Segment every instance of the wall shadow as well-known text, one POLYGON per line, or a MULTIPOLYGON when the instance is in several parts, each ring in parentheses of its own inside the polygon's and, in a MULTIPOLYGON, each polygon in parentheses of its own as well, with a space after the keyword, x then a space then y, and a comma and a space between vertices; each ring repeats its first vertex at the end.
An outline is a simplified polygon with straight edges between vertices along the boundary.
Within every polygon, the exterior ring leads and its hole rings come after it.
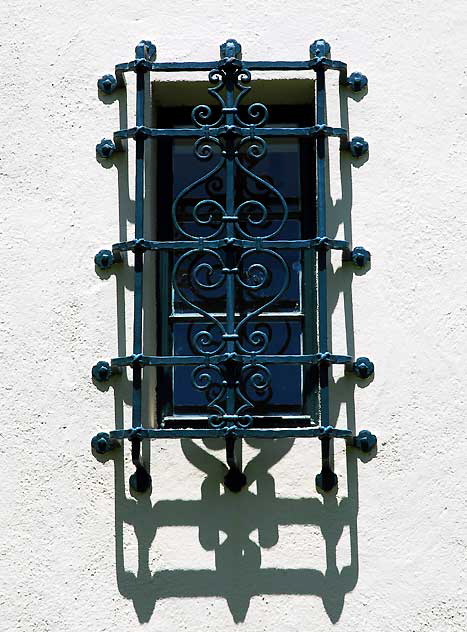
MULTIPOLYGON (((199 500, 162 500, 152 504, 150 494, 128 493, 123 449, 99 459, 114 462, 116 578, 120 594, 131 601, 141 623, 150 621, 159 600, 176 597, 223 597, 235 622, 244 621, 252 598, 258 595, 314 595, 319 597, 331 622, 336 623, 342 614, 346 594, 354 589, 358 580, 358 463, 361 454, 349 446, 346 453, 346 477, 341 477, 340 486, 346 481, 346 496, 339 500, 335 491, 299 499, 276 497, 274 478, 269 470, 291 450, 294 440, 252 440, 248 442, 259 453, 246 464, 247 487, 235 495, 222 486, 226 465, 210 451, 223 449, 223 442, 213 441, 198 443, 187 439, 181 441, 182 453, 190 463, 205 474, 199 500), (281 525, 315 525, 321 530, 326 552, 326 569, 324 573, 314 568, 285 568, 261 567, 261 550, 277 546, 281 525), (198 529, 200 547, 214 554, 215 570, 192 570, 185 568, 170 570, 151 569, 150 550, 160 527, 190 526, 198 529), (133 528, 138 548, 138 568, 136 573, 126 569, 123 535, 125 523, 133 528), (339 570, 336 557, 337 545, 347 525, 350 539, 350 563, 339 570), (258 532, 258 545, 251 537, 258 532)), ((332 239, 343 224, 345 239, 352 243, 351 217, 352 197, 351 168, 360 164, 341 152, 340 167, 342 198, 333 203, 328 189, 328 234, 332 239)), ((347 353, 355 356, 353 328, 352 283, 355 271, 350 264, 345 264, 329 274, 329 313, 333 312, 341 295, 344 301, 347 353)), ((337 424, 342 408, 346 408, 347 426, 356 434, 354 392, 357 379, 347 374, 332 383, 331 408, 331 423, 337 424)), ((127 224, 134 222, 134 206, 129 194, 127 152, 116 154, 112 162, 118 172, 120 240, 127 240, 127 224)), ((132 270, 126 260, 115 273, 118 326, 118 354, 127 354, 125 297, 133 282, 132 270)), ((131 380, 124 374, 111 380, 109 387, 114 389, 115 417, 116 428, 124 427, 124 403, 131 404, 131 380)), ((120 128, 128 127, 126 96, 124 90, 114 94, 119 103, 120 128)), ((347 100, 353 96, 345 89, 340 90, 341 126, 348 128, 347 100)), ((148 464, 150 456, 150 444, 143 444, 143 458, 148 464)), ((145 298, 145 319, 154 312, 145 298)), ((152 397, 149 383, 146 407, 150 410, 152 397)), ((152 336, 145 340, 145 348, 152 347, 152 336)), ((313 449, 319 450, 319 442, 314 442, 313 449)), ((114 97, 101 99, 112 103, 114 97)))
POLYGON ((259 440, 255 445, 260 451, 246 466, 245 471, 248 481, 248 488, 235 495, 222 487, 226 467, 222 462, 191 440, 182 440, 182 447, 186 458, 205 473, 200 500, 169 500, 152 503, 148 494, 133 499, 125 494, 125 478, 122 454, 115 457, 115 520, 117 581, 120 593, 132 601, 140 622, 149 622, 158 600, 172 597, 221 597, 225 599, 234 621, 239 623, 245 619, 251 598, 257 595, 315 595, 320 597, 331 622, 337 622, 343 610, 345 595, 355 587, 358 577, 358 551, 357 528, 358 501, 357 488, 357 453, 351 448, 347 456, 347 474, 348 496, 338 502, 335 493, 322 494, 322 498, 280 498, 276 496, 274 479, 268 470, 290 450, 293 440, 259 440), (326 553, 326 573, 310 568, 261 568, 261 550, 277 545, 281 525, 317 525, 322 532, 326 553), (160 527, 189 526, 197 528, 202 549, 214 552, 216 570, 151 570, 149 560, 149 551, 160 527), (123 523, 131 525, 138 543, 138 573, 126 570, 123 539, 123 523), (335 551, 345 526, 349 526, 351 562, 339 571, 335 551), (257 531, 259 545, 250 538, 257 531), (226 536, 221 544, 221 532, 226 536))

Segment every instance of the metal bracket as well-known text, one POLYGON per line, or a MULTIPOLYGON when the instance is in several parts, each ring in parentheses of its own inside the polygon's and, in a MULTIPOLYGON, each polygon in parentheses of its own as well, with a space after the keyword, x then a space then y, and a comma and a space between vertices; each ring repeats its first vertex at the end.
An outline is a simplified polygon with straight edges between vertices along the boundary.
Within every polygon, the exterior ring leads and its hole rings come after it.
POLYGON ((357 246, 351 250, 348 248, 343 248, 342 259, 343 262, 351 262, 357 267, 361 269, 365 267, 370 263, 371 259, 371 253, 362 246, 357 246))
POLYGON ((226 42, 220 45, 220 54, 221 58, 233 58, 241 60, 242 56, 242 49, 240 44, 237 40, 233 39, 228 39, 226 42))
POLYGON ((151 62, 155 61, 157 56, 157 49, 155 45, 151 41, 147 40, 141 40, 135 48, 135 56, 137 60, 142 59, 147 60, 151 62))

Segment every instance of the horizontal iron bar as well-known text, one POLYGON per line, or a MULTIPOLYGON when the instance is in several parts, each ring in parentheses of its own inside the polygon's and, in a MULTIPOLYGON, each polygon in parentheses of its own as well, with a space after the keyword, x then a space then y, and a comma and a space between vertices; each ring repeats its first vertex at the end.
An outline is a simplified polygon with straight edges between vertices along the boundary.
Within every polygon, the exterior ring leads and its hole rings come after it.
MULTIPOLYGON (((291 427, 300 424, 298 427, 311 427, 318 427, 319 425, 315 418, 304 414, 282 413, 277 413, 276 415, 272 414, 265 415, 255 414, 251 414, 253 425, 262 424, 266 421, 269 423, 268 428, 274 427, 276 428, 291 427)), ((164 416, 161 427, 167 429, 166 425, 175 423, 187 426, 193 423, 195 427, 200 424, 207 424, 210 414, 175 414, 164 416)), ((167 427, 172 429, 172 426, 167 427)))
POLYGON ((295 128, 291 127, 283 128, 278 128, 256 127, 254 125, 246 127, 242 127, 234 125, 224 125, 217 127, 211 127, 207 125, 200 128, 153 128, 142 126, 119 130, 114 133, 114 140, 142 137, 199 137, 214 138, 229 134, 235 135, 241 137, 249 137, 253 135, 260 137, 316 137, 320 135, 335 137, 340 137, 343 145, 348 141, 347 130, 343 128, 335 128, 325 125, 316 125, 309 127, 295 128))
POLYGON ((224 239, 210 240, 201 238, 191 241, 154 241, 143 239, 126 241, 113 244, 112 251, 124 251, 147 250, 151 251, 164 250, 203 250, 210 249, 215 250, 223 248, 227 246, 234 246, 243 249, 256 249, 260 251, 267 248, 278 249, 302 249, 349 250, 349 242, 342 240, 334 240, 327 237, 317 237, 313 239, 305 240, 270 240, 259 238, 249 240, 229 237, 224 239))
POLYGON ((111 366, 165 366, 188 365, 198 366, 203 365, 207 366, 220 364, 228 361, 232 361, 244 364, 309 364, 314 365, 322 363, 333 364, 349 364, 352 360, 352 356, 342 355, 336 355, 328 353, 321 353, 305 355, 281 355, 241 354, 233 352, 209 356, 198 355, 186 356, 154 356, 139 354, 113 358, 111 361, 111 366))
MULTIPOLYGON (((279 311, 277 312, 264 312, 260 313, 255 316, 255 322, 262 320, 282 320, 292 321, 295 320, 302 320, 305 316, 304 312, 295 311, 279 311)), ((197 320, 205 321, 206 317, 202 314, 193 312, 181 312, 169 315, 170 320, 185 322, 199 321, 197 320)), ((225 318, 225 313, 215 312, 210 312, 210 315, 218 319, 221 318, 225 318)), ((241 313, 237 312, 233 315, 238 318, 241 317, 241 313)))
MULTIPOLYGON (((246 429, 235 426, 227 426, 222 428, 176 429, 150 428, 141 428, 137 429, 139 439, 180 438, 222 438, 228 436, 243 438, 270 438, 270 439, 291 437, 300 438, 316 438, 324 436, 323 429, 318 427, 310 428, 282 428, 278 429, 270 428, 250 428, 246 429)), ((109 432, 111 439, 122 439, 131 437, 134 429, 122 429, 109 432)), ((338 438, 348 438, 352 437, 352 430, 337 429, 333 428, 326 436, 338 438)))
MULTIPOLYGON (((268 71, 269 70, 313 70, 319 63, 327 69, 345 72, 347 68, 346 63, 339 61, 320 57, 309 60, 301 61, 242 61, 242 68, 250 70, 268 71)), ((209 71, 219 68, 219 60, 200 62, 150 62, 146 60, 137 60, 119 64, 114 67, 117 74, 133 71, 137 65, 142 66, 151 71, 158 72, 209 71)))

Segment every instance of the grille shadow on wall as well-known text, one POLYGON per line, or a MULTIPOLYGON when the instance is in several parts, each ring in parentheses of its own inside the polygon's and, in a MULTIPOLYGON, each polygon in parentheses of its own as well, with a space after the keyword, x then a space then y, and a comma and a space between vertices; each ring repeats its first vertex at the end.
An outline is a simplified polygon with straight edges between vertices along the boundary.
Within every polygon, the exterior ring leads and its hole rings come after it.
MULTIPOLYGON (((120 265, 116 273, 118 317, 118 353, 123 362, 99 363, 93 370, 96 386, 115 389, 115 432, 98 434, 93 441, 96 456, 104 461, 112 457, 115 461, 117 577, 121 593, 132 600, 141 622, 150 619, 157 599, 171 597, 222 596, 227 600, 234 619, 244 620, 251 596, 259 594, 314 594, 320 596, 331 620, 338 621, 346 594, 356 585, 358 575, 357 524, 358 503, 357 460, 374 457, 374 437, 369 433, 356 435, 353 395, 355 384, 365 386, 370 380, 358 381, 357 376, 371 378, 371 363, 354 361, 351 285, 354 270, 346 263, 332 274, 326 263, 330 248, 343 249, 343 259, 353 259, 358 272, 365 273, 369 267, 368 254, 362 249, 350 250, 351 236, 351 164, 360 165, 365 144, 362 139, 347 140, 347 100, 349 96, 357 97, 359 87, 366 91, 364 78, 356 72, 347 79, 345 65, 327 59, 330 47, 319 39, 313 46, 311 62, 288 62, 317 70, 317 80, 326 68, 335 68, 341 72, 340 104, 342 128, 328 128, 325 122, 325 93, 318 94, 317 123, 306 132, 315 138, 318 151, 318 238, 306 246, 316 250, 318 263, 319 319, 319 351, 305 360, 318 370, 320 393, 320 426, 315 423, 308 428, 287 426, 282 434, 265 434, 248 420, 233 419, 235 412, 223 411, 224 420, 215 419, 209 430, 218 424, 217 433, 178 432, 186 459, 207 474, 199 501, 159 501, 152 507, 149 495, 134 493, 148 488, 149 444, 141 440, 151 437, 151 431, 141 425, 142 410, 150 408, 153 383, 148 379, 146 407, 141 375, 145 360, 141 350, 152 347, 154 332, 138 327, 135 354, 126 357, 124 288, 135 291, 135 321, 144 311, 146 323, 154 310, 154 301, 137 295, 144 275, 150 277, 151 271, 141 269, 144 249, 157 242, 142 241, 142 208, 145 194, 140 181, 148 167, 142 161, 138 172, 138 145, 145 142, 138 127, 125 136, 135 136, 137 145, 137 181, 136 210, 130 201, 126 155, 113 142, 103 140, 99 147, 103 166, 116 165, 118 172, 120 207, 120 245, 135 252, 135 269, 120 265), (268 470, 290 450, 296 436, 321 438, 323 466, 317 482, 324 500, 276 498, 274 480, 268 470), (198 526, 201 546, 215 552, 216 571, 180 570, 150 572, 149 550, 159 526, 198 526), (261 568, 261 549, 277 544, 280 524, 319 525, 326 545, 326 570, 261 568), (326 135, 339 135, 342 148, 352 150, 340 152, 342 199, 333 206, 329 195, 326 148, 326 135), (334 356, 329 351, 330 317, 341 292, 344 299, 348 356, 334 356), (347 497, 337 503, 331 439, 340 436, 347 440, 347 497), (123 522, 133 525, 138 542, 138 572, 134 575, 125 570, 123 551, 123 522), (133 499, 125 496, 123 455, 118 451, 110 452, 124 436, 130 438, 136 472, 132 477, 133 499), (345 525, 349 526, 351 563, 338 572, 336 562, 336 547, 345 525), (203 437, 207 447, 218 449, 221 444, 213 436, 222 436, 227 444, 229 469, 189 437, 203 437), (260 452, 241 473, 241 445, 234 452, 234 441, 241 436, 260 452), (220 495, 221 483, 237 491, 240 486, 228 479, 233 475, 237 482, 241 474, 249 487, 256 482, 256 495, 247 490, 235 497, 228 489, 220 495), (345 363, 352 370, 334 383, 330 366, 336 362, 345 363), (133 428, 125 431, 123 417, 124 402, 133 404, 133 428), (337 430, 336 426, 341 404, 347 408, 347 430, 337 430), (126 232, 127 220, 136 224, 136 240, 129 241, 126 232), (122 365, 133 367, 133 383, 129 382, 125 374, 118 374, 122 365), (336 241, 332 236, 343 223, 345 241, 336 241), (249 538, 256 529, 259 534, 259 546, 249 538), (220 545, 219 531, 227 533, 227 539, 220 545), (261 437, 286 437, 272 441, 261 437), (238 512, 246 518, 238 523, 238 512)), ((103 279, 113 275, 123 249, 114 246, 113 251, 98 253, 97 268, 103 279)), ((101 95, 101 101, 110 102, 117 98, 120 106, 120 130, 128 130, 125 92, 108 88, 109 96, 101 95)), ((224 60, 241 64, 238 45, 231 40, 224 45, 224 60)), ((152 65, 150 44, 143 42, 136 57, 152 65)), ((247 131, 255 143, 261 142, 261 129, 247 131)), ((139 80, 145 74, 137 72, 140 89, 147 92, 147 83, 139 80)), ((140 128, 145 103, 140 104, 140 128)), ((262 62, 244 62, 251 66, 262 62)))

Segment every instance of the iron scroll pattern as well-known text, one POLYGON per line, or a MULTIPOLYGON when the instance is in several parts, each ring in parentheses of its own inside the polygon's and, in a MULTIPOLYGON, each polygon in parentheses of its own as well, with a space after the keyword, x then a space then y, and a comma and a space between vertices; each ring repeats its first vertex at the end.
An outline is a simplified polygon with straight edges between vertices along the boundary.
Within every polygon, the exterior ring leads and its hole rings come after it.
POLYGON ((288 218, 288 206, 282 194, 267 180, 256 174, 245 163, 256 163, 266 155, 268 145, 255 131, 269 120, 265 104, 255 103, 247 107, 247 120, 242 120, 239 111, 242 100, 250 90, 251 73, 243 68, 236 58, 226 60, 219 68, 209 73, 210 93, 219 103, 220 116, 209 105, 197 105, 192 112, 192 122, 205 133, 195 141, 193 151, 198 160, 207 161, 217 154, 217 163, 201 177, 181 190, 173 202, 172 211, 173 224, 178 234, 193 242, 192 247, 178 258, 172 273, 172 286, 178 298, 189 309, 201 315, 210 325, 192 335, 191 346, 204 362, 194 367, 191 377, 192 387, 207 393, 215 380, 218 386, 214 397, 207 404, 209 425, 214 428, 230 426, 246 428, 252 425, 254 404, 247 394, 248 386, 259 394, 270 388, 272 379, 265 355, 271 342, 269 333, 256 325, 248 331, 248 325, 257 322, 256 318, 275 305, 289 286, 290 276, 289 266, 282 255, 269 246, 270 241, 279 235, 288 218), (179 221, 181 202, 196 188, 207 183, 220 172, 224 174, 226 192, 224 205, 216 198, 204 198, 192 206, 190 222, 179 221), (235 203, 235 172, 240 172, 275 199, 281 218, 271 226, 267 205, 258 199, 246 199, 235 203), (267 284, 277 287, 277 291, 258 307, 236 319, 237 308, 235 298, 241 288, 255 294, 267 284), (225 317, 221 320, 187 296, 186 287, 191 295, 221 288, 225 297, 225 317), (189 272, 180 273, 188 263, 189 272), (249 136, 242 136, 240 130, 249 132, 249 136), (186 222, 193 228, 190 232, 186 227, 186 222), (271 265, 266 268, 265 257, 271 265), (180 282, 182 276, 190 281, 180 282))
POLYGON ((220 62, 156 63, 156 49, 150 42, 142 41, 136 48, 136 61, 116 66, 116 77, 105 75, 98 83, 100 90, 108 94, 124 85, 124 72, 135 71, 137 80, 136 127, 116 132, 113 141, 104 138, 96 147, 98 155, 105 160, 124 148, 122 141, 133 137, 136 143, 135 240, 113 244, 112 251, 101 251, 95 258, 96 265, 103 270, 121 261, 123 252, 132 251, 135 257, 134 330, 134 347, 132 355, 112 359, 111 363, 99 362, 92 370, 96 381, 107 380, 127 366, 133 369, 133 416, 131 429, 100 433, 93 438, 92 445, 97 452, 104 453, 116 447, 121 439, 128 438, 132 443, 132 456, 136 471, 129 481, 135 490, 144 491, 150 487, 151 479, 141 457, 141 440, 162 437, 197 437, 220 436, 225 437, 229 469, 225 484, 235 492, 246 483, 235 459, 234 441, 243 437, 317 437, 321 439, 323 466, 316 483, 325 491, 337 484, 331 465, 330 444, 332 438, 340 437, 368 452, 375 446, 376 438, 366 430, 353 437, 351 431, 329 425, 329 379, 331 364, 343 364, 364 379, 372 375, 373 366, 369 359, 332 354, 328 345, 326 263, 328 249, 341 250, 344 258, 363 268, 371 255, 361 247, 352 250, 346 241, 330 239, 326 233, 325 176, 326 136, 339 137, 341 150, 348 150, 358 159, 369 147, 362 137, 348 139, 347 130, 328 126, 325 119, 325 71, 339 70, 341 83, 356 92, 366 87, 366 78, 358 72, 347 77, 346 64, 329 59, 330 47, 324 40, 317 40, 311 45, 309 62, 242 62, 241 46, 234 40, 228 40, 221 48, 220 62), (194 157, 210 166, 201 176, 186 186, 174 198, 171 211, 174 241, 155 241, 144 238, 144 145, 149 137, 165 137, 192 138, 194 157), (144 256, 147 251, 170 252, 173 257, 171 284, 176 300, 192 313, 199 315, 202 326, 190 338, 190 355, 144 355, 142 343, 142 293, 144 256), (285 198, 269 179, 255 172, 254 167, 268 152, 267 138, 313 139, 316 155, 316 181, 317 235, 310 239, 284 239, 282 232, 290 215, 285 198), (316 251, 318 286, 318 352, 311 354, 275 354, 270 351, 271 338, 268 329, 258 324, 262 315, 276 306, 290 285, 291 271, 284 251, 316 251), (142 420, 141 387, 144 367, 175 367, 179 365, 191 367, 191 386, 207 396, 208 427, 182 428, 146 427, 142 420), (271 388, 271 365, 315 366, 319 377, 320 425, 302 427, 280 424, 273 428, 254 427, 255 404, 250 392, 260 394, 271 388), (250 89, 252 70, 314 70, 316 74, 316 121, 314 126, 291 128, 267 127, 269 115, 267 106, 256 101, 244 107, 243 102, 250 89), (145 125, 145 94, 150 71, 206 70, 211 85, 208 90, 216 105, 197 104, 191 111, 192 129, 152 129, 145 125), (256 300, 253 310, 240 311, 235 302, 241 291, 258 296, 267 284, 275 289, 264 301, 256 300), (224 306, 221 318, 208 310, 196 296, 214 290, 221 293, 224 306), (240 195, 236 181, 238 175, 252 182, 264 195, 240 195), (207 195, 192 204, 187 221, 185 202, 199 186, 206 186, 207 195), (223 195, 210 195, 210 189, 221 172, 223 176, 223 195), (274 201, 274 221, 271 221, 270 199, 274 201))

